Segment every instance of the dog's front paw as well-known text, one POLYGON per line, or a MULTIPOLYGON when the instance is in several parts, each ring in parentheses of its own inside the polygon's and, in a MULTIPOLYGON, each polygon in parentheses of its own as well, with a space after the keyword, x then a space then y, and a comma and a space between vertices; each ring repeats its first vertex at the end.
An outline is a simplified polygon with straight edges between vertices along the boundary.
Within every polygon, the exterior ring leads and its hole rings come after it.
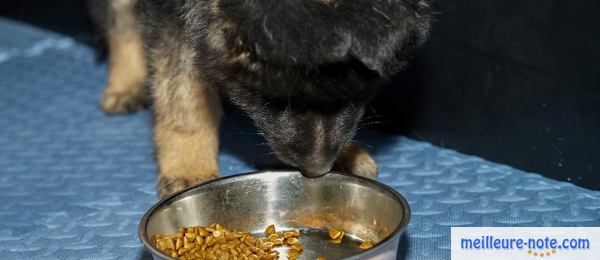
POLYGON ((119 114, 123 114, 137 111, 142 107, 144 103, 144 99, 140 94, 129 91, 116 92, 114 91, 106 91, 102 97, 101 102, 101 106, 104 112, 110 115, 119 114))
POLYGON ((160 176, 157 185, 157 192, 161 199, 167 197, 167 196, 176 192, 198 184, 217 178, 218 174, 213 175, 208 175, 204 177, 196 177, 192 178, 188 177, 174 177, 160 176))
POLYGON ((334 170, 353 174, 373 179, 376 177, 378 171, 378 167, 375 161, 369 154, 369 153, 359 146, 352 143, 346 150, 336 161, 334 166, 334 170))

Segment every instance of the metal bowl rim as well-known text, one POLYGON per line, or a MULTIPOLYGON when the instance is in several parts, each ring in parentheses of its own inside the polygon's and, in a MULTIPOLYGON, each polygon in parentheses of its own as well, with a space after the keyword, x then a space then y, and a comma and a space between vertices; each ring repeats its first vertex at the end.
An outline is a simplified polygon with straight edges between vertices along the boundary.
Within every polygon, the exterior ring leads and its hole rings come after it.
MULTIPOLYGON (((154 214, 157 209, 161 207, 167 202, 172 200, 184 193, 202 186, 208 185, 212 183, 245 176, 258 175, 268 173, 282 174, 287 173, 293 173, 298 172, 293 170, 264 170, 230 175, 211 180, 206 182, 195 185, 174 193, 158 201, 149 209, 146 212, 140 221, 138 227, 138 236, 145 248, 149 250, 153 255, 157 255, 165 259, 175 259, 170 256, 165 254, 161 251, 156 249, 148 240, 146 230, 148 220, 150 216, 154 214)), ((396 227, 392 233, 385 238, 379 243, 373 247, 359 254, 351 256, 351 258, 361 259, 361 256, 365 256, 379 248, 383 248, 391 242, 393 238, 402 234, 408 225, 411 217, 411 210, 407 201, 399 192, 387 185, 369 178, 357 175, 338 172, 331 172, 326 175, 333 174, 342 175, 346 177, 356 178, 374 185, 374 186, 382 188, 391 194, 400 204, 403 209, 404 213, 402 220, 396 227)))

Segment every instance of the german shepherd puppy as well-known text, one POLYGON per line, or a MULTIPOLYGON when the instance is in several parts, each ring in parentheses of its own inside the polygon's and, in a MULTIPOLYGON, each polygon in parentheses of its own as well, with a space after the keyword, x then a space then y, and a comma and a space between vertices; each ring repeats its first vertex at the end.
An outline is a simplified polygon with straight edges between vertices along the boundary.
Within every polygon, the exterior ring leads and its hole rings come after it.
POLYGON ((220 91, 251 117, 276 155, 282 162, 298 168, 306 177, 318 177, 334 169, 369 177, 376 176, 377 165, 363 148, 350 144, 366 106, 377 93, 380 83, 405 65, 410 51, 423 42, 429 29, 430 9, 426 0, 91 0, 92 16, 103 31, 109 48, 109 73, 107 86, 101 101, 102 108, 108 115, 136 111, 146 102, 145 86, 149 86, 155 115, 154 135, 159 173, 158 192, 163 196, 195 184, 218 177, 218 129, 222 112, 219 95, 220 91))

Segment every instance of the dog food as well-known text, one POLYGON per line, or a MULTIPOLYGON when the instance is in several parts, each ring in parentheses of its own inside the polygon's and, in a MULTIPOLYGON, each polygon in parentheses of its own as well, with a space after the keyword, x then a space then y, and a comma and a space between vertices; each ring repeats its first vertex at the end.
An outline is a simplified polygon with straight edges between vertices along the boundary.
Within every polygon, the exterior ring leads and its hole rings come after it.
MULTIPOLYGON (((287 258, 291 260, 297 259, 302 253, 304 249, 304 245, 299 240, 300 232, 296 229, 278 233, 274 225, 269 225, 264 232, 264 237, 256 239, 251 233, 236 231, 232 231, 216 223, 206 227, 199 226, 180 229, 176 234, 168 235, 155 235, 153 239, 155 247, 174 258, 190 260, 191 259, 244 259, 248 260, 259 259, 279 259, 279 252, 274 248, 283 246, 287 246, 287 258)), ((328 233, 331 243, 337 244, 341 243, 345 235, 344 231, 334 229, 330 229, 328 233)), ((361 243, 358 247, 361 249, 366 250, 374 246, 369 241, 361 243)), ((322 255, 316 260, 327 260, 322 255)))
POLYGON ((250 232, 231 231, 219 224, 213 224, 207 227, 199 226, 195 227, 183 228, 173 235, 154 235, 154 243, 157 248, 172 257, 180 259, 263 259, 279 259, 279 253, 275 248, 281 246, 288 246, 288 259, 296 259, 303 251, 304 247, 298 239, 301 233, 297 230, 293 230, 284 232, 276 232, 275 225, 269 225, 264 232, 265 237, 255 239, 250 232))
POLYGON ((364 250, 366 250, 373 247, 373 244, 371 242, 367 241, 362 243, 359 245, 359 249, 360 248, 364 250))
MULTIPOLYGON (((341 243, 345 233, 342 231, 334 229, 330 229, 328 233, 329 233, 329 237, 331 238, 330 242, 335 244, 339 244, 341 243)), ((373 247, 373 243, 369 241, 364 241, 366 242, 362 242, 358 247, 363 250, 365 250, 369 249, 373 247)))
POLYGON ((330 242, 335 244, 339 244, 341 243, 344 236, 344 232, 339 230, 334 229, 330 229, 328 233, 329 233, 329 237, 331 238, 330 242))

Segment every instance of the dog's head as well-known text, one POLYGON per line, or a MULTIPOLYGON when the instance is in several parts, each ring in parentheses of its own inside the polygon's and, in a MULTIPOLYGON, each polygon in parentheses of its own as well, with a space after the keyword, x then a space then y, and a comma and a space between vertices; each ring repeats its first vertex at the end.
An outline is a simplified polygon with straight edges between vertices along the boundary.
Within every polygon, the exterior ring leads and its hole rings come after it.
POLYGON ((209 6, 199 8, 210 14, 208 19, 200 20, 187 16, 189 34, 204 51, 199 60, 204 76, 219 83, 229 97, 253 118, 257 127, 263 132, 270 146, 281 161, 300 168, 305 175, 313 177, 323 175, 331 169, 336 158, 351 141, 366 107, 377 92, 379 83, 405 64, 407 53, 424 40, 429 27, 428 6, 424 0, 398 0, 382 1, 360 0, 279 0, 275 1, 249 0, 214 0, 209 6))
POLYGON ((366 106, 377 91, 376 85, 370 86, 367 79, 375 78, 375 74, 358 62, 350 63, 342 62, 312 69, 302 69, 298 68, 288 69, 270 68, 256 82, 248 81, 237 86, 229 85, 225 88, 227 95, 247 113, 263 133, 269 145, 281 161, 299 168, 305 176, 316 177, 329 172, 335 160, 352 139, 366 106))

